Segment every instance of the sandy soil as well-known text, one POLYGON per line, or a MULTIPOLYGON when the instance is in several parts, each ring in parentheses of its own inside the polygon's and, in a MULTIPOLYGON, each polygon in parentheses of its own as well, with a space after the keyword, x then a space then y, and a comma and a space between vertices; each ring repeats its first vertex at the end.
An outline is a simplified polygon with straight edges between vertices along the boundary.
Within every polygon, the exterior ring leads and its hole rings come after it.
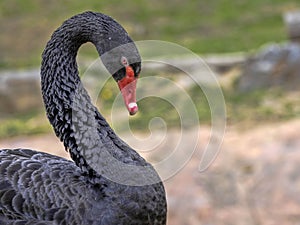
MULTIPOLYGON (((178 171, 173 170, 183 165, 182 161, 171 160, 169 167, 158 168, 160 172, 165 176, 163 169, 175 172, 165 180, 169 209, 168 224, 173 225, 226 225, 230 224, 237 225, 286 225, 299 224, 300 218, 300 118, 285 123, 265 125, 243 131, 239 128, 228 126, 223 142, 220 153, 208 170, 200 173, 199 166, 207 142, 210 138, 210 127, 200 127, 200 137, 195 146, 195 133, 199 129, 184 131, 192 139, 189 141, 185 140, 181 147, 189 152, 190 148, 196 147, 195 152, 190 160, 185 160, 185 166, 178 171), (178 161, 180 164, 174 166, 178 161)), ((30 137, 19 137, 0 141, 0 148, 16 148, 21 147, 41 150, 65 157, 69 157, 60 142, 51 134, 30 137)), ((168 131, 168 137, 158 145, 155 152, 143 154, 154 164, 161 159, 172 153, 172 146, 177 139, 180 131, 168 131)), ((134 141, 125 135, 124 139, 130 143, 134 141)), ((182 153, 176 153, 179 160, 183 157, 182 153)), ((160 134, 152 140, 159 140, 160 134)))

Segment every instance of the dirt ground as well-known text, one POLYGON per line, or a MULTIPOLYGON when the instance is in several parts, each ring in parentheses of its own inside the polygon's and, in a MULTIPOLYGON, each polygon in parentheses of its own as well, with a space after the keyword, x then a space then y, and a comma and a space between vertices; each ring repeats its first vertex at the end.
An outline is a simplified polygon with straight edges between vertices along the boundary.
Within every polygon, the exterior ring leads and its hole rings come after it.
MULTIPOLYGON (((300 119, 277 124, 261 125, 251 129, 245 130, 235 127, 227 127, 219 155, 209 169, 202 172, 198 170, 200 161, 205 149, 205 145, 210 137, 210 127, 200 127, 200 136, 196 150, 191 159, 186 163, 184 167, 164 181, 167 193, 168 205, 168 225, 175 225, 280 225, 291 225, 300 224, 300 119)), ((62 145, 52 133, 30 137, 19 137, 0 141, 0 148, 30 148, 53 153, 64 157, 68 156, 62 145)), ((175 140, 180 131, 168 131, 169 141, 175 140)), ((166 140, 158 152, 165 150, 170 153, 168 142, 166 140)), ((184 142, 183 147, 189 148, 193 140, 184 142)), ((195 130, 185 131, 193 139, 195 130)), ((155 156, 146 156, 151 161, 155 161, 155 156)), ((129 142, 133 141, 128 138, 129 142)))

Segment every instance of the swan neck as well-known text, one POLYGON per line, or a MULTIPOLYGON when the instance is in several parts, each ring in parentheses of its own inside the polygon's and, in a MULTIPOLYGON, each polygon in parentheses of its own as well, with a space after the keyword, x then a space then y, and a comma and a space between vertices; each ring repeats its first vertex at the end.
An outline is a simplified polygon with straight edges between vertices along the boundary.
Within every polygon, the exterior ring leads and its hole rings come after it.
MULTIPOLYGON (((59 28, 55 31, 47 45, 42 55, 41 80, 42 93, 48 119, 53 127, 55 133, 61 140, 75 162, 82 170, 91 174, 97 173, 91 165, 91 160, 96 159, 100 168, 104 169, 109 167, 103 158, 101 152, 105 152, 116 156, 117 161, 128 162, 136 162, 140 161, 144 165, 144 160, 134 151, 128 146, 116 135, 91 101, 90 97, 80 81, 76 60, 77 52, 82 43, 91 42, 96 46, 100 56, 113 47, 112 42, 108 42, 107 36, 112 37, 112 33, 119 33, 123 38, 125 31, 111 19, 99 17, 97 22, 104 26, 95 26, 89 14, 82 17, 75 17, 68 20, 59 28), (107 22, 112 25, 108 29, 107 22)), ((123 42, 129 42, 128 36, 125 35, 123 42)))

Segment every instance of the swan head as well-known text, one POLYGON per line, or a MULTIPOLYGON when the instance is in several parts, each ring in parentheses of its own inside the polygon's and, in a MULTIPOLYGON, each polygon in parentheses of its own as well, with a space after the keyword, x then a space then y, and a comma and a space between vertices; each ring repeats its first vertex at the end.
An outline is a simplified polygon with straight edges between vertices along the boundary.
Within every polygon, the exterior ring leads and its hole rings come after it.
POLYGON ((125 104, 130 115, 137 114, 138 108, 136 101, 136 85, 141 69, 141 58, 138 50, 135 44, 123 28, 119 27, 119 29, 107 32, 103 34, 100 38, 96 36, 92 38, 95 45, 98 51, 102 61, 104 65, 108 71, 112 76, 117 83, 121 92, 125 104))

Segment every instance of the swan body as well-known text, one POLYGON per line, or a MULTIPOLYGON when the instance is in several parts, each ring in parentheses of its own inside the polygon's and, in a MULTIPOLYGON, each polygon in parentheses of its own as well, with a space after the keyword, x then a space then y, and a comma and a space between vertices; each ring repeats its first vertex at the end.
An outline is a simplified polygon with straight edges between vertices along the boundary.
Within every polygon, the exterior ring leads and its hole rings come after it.
POLYGON ((56 156, 28 149, 0 149, 0 224, 52 225, 75 224, 81 225, 140 224, 159 225, 166 224, 166 201, 164 187, 155 169, 135 151, 117 136, 103 117, 92 103, 79 78, 76 60, 77 51, 81 45, 87 42, 93 42, 105 66, 117 82, 124 98, 125 104, 130 114, 136 113, 137 107, 135 100, 135 85, 140 72, 141 60, 135 45, 126 32, 118 23, 111 18, 100 13, 84 12, 65 21, 53 34, 42 55, 41 78, 42 93, 48 119, 53 127, 56 135, 60 138, 73 161, 56 156))

